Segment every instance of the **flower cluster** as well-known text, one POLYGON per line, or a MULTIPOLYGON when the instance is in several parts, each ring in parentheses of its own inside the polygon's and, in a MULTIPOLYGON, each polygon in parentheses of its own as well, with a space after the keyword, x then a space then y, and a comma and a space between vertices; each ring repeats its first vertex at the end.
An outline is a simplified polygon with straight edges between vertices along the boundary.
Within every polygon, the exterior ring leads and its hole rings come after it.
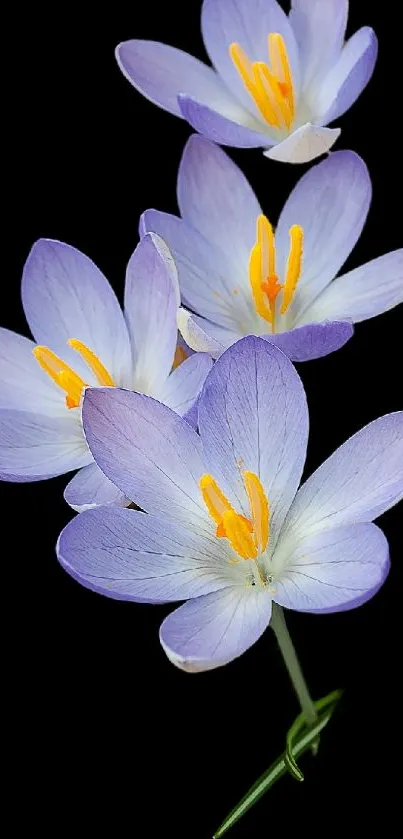
POLYGON ((135 39, 117 47, 118 65, 134 86, 160 107, 186 119, 196 131, 185 145, 178 173, 178 216, 147 208, 140 218, 139 242, 127 266, 123 311, 105 277, 89 258, 70 245, 45 239, 35 242, 23 270, 22 304, 34 340, 0 329, 0 477, 7 481, 36 481, 75 471, 65 490, 65 500, 77 513, 60 535, 56 553, 63 568, 81 584, 109 597, 144 603, 185 602, 162 622, 160 644, 173 664, 187 671, 208 670, 228 663, 255 642, 271 622, 272 606, 316 613, 352 609, 372 597, 385 580, 389 566, 388 542, 373 520, 403 497, 403 411, 379 418, 347 440, 299 489, 308 439, 308 413, 304 387, 292 363, 322 357, 342 347, 353 335, 354 323, 380 315, 403 301, 403 249, 388 253, 346 273, 339 274, 362 232, 371 203, 371 179, 364 161, 352 151, 336 151, 310 169, 295 185, 274 227, 270 205, 262 208, 242 172, 218 145, 263 148, 266 158, 293 163, 307 162, 329 151, 340 134, 339 127, 327 127, 349 109, 370 79, 376 61, 377 43, 374 31, 365 26, 345 42, 348 0, 292 0, 288 18, 275 0, 203 0, 202 32, 211 67, 173 47, 135 39))

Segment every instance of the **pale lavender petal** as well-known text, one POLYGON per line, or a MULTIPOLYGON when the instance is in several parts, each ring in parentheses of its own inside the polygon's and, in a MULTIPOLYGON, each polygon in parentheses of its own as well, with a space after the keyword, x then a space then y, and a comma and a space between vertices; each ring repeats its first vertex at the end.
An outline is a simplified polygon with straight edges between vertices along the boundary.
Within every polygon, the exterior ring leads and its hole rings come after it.
POLYGON ((339 349, 352 337, 354 329, 351 322, 341 320, 314 323, 310 322, 306 325, 291 330, 291 331, 264 336, 265 340, 277 346, 293 361, 305 361, 325 356, 339 349))
POLYGON ((120 508, 104 507, 82 513, 70 522, 60 535, 57 547, 58 560, 67 572, 86 587, 113 598, 141 602, 167 602, 205 595, 228 586, 230 578, 228 558, 214 552, 214 543, 190 532, 185 527, 180 527, 141 512, 120 508))
POLYGON ((53 416, 64 416, 66 411, 64 394, 41 368, 33 355, 34 343, 28 339, 4 328, 0 328, 0 408, 13 409, 53 416))
POLYGON ((70 480, 64 492, 64 497, 67 503, 75 510, 79 512, 96 507, 107 505, 127 506, 130 502, 126 497, 104 474, 94 461, 83 468, 70 480))
POLYGON ((251 61, 262 61, 268 64, 268 33, 279 33, 283 36, 289 57, 296 91, 299 86, 299 66, 298 49, 293 30, 285 13, 275 0, 204 0, 202 10, 202 33, 206 48, 211 60, 228 87, 249 111, 254 113, 253 102, 242 82, 229 54, 229 47, 232 42, 238 42, 251 61))
POLYGON ((202 103, 188 95, 182 94, 177 97, 182 115, 194 129, 213 142, 225 145, 242 148, 257 148, 261 147, 268 148, 275 142, 271 137, 259 132, 259 124, 254 122, 252 118, 248 119, 248 115, 240 113, 238 120, 230 118, 211 106, 202 103))
POLYGON ((214 244, 225 253, 234 275, 249 288, 248 271, 250 252, 256 240, 256 220, 261 211, 259 203, 250 185, 241 171, 223 150, 200 135, 191 135, 185 147, 179 169, 177 190, 179 207, 183 220, 196 229, 210 242, 214 244))
POLYGON ((164 650, 171 662, 181 669, 191 673, 210 670, 223 665, 239 656, 257 641, 269 624, 271 613, 271 599, 265 590, 256 591, 252 588, 232 587, 190 600, 167 617, 161 625, 160 640, 164 650))
POLYGON ((127 268, 124 300, 125 314, 131 338, 134 369, 134 376, 131 383, 132 388, 155 396, 165 383, 172 367, 177 341, 177 312, 180 300, 178 280, 172 257, 163 241, 153 234, 148 234, 140 241, 130 259, 127 268))
POLYGON ((218 482, 224 493, 239 511, 249 516, 249 505, 242 477, 243 470, 250 471, 259 476, 270 503, 270 521, 271 545, 275 544, 279 532, 299 484, 305 459, 308 434, 308 413, 305 394, 300 378, 288 358, 276 347, 261 339, 249 336, 243 339, 229 349, 218 359, 207 379, 199 403, 199 430, 204 448, 207 469, 218 482))
POLYGON ((0 478, 11 482, 25 482, 45 479, 77 469, 89 463, 92 459, 85 442, 79 418, 73 416, 66 411, 64 417, 43 415, 13 410, 2 409, 0 413, 0 478))
POLYGON ((345 45, 338 61, 325 77, 318 95, 316 106, 318 115, 322 114, 322 120, 324 124, 331 122, 347 111, 359 96, 370 80, 376 63, 378 48, 377 38, 373 30, 369 27, 363 27, 350 38, 345 45))
POLYGON ((389 570, 389 550, 387 541, 381 530, 374 524, 358 524, 330 529, 299 540, 287 556, 281 556, 281 562, 285 563, 275 587, 276 591, 274 598, 281 606, 299 611, 321 613, 342 611, 358 607, 375 595, 385 580, 389 570))
POLYGON ((262 153, 267 157, 278 162, 297 163, 306 163, 328 152, 340 135, 340 128, 331 129, 308 123, 307 123, 297 129, 285 139, 268 150, 262 153))
POLYGON ((121 70, 130 83, 147 98, 165 110, 178 116, 182 115, 178 103, 178 94, 186 94, 223 112, 230 118, 236 119, 243 114, 241 107, 231 95, 216 72, 202 62, 182 50, 159 42, 139 40, 129 40, 118 45, 116 52, 116 59, 121 70))
POLYGON ((202 458, 202 446, 200 438, 189 424, 170 409, 148 396, 115 388, 86 390, 83 406, 83 420, 85 435, 94 458, 102 470, 121 490, 129 499, 148 512, 199 528, 208 520, 198 483, 205 470, 202 458))
POLYGON ((337 273, 349 255, 360 235, 366 219, 371 199, 371 181, 366 165, 360 157, 351 151, 334 152, 325 160, 309 170, 300 180, 289 197, 281 214, 276 232, 277 268, 280 276, 284 276, 289 250, 289 230, 293 224, 300 224, 304 230, 304 248, 302 272, 292 305, 295 326, 299 324, 298 319, 337 273))
POLYGON ((178 324, 185 341, 197 352, 207 352, 214 358, 218 358, 222 352, 243 336, 229 329, 213 324, 205 319, 192 314, 183 308, 180 308, 178 315, 178 324))
POLYGON ((322 530, 345 525, 371 521, 396 504, 403 496, 403 411, 386 415, 372 422, 354 435, 326 460, 306 482, 298 492, 285 523, 281 540, 298 540, 322 530))
POLYGON ((90 259, 74 247, 57 241, 41 239, 35 243, 25 264, 22 282, 22 298, 25 314, 36 342, 48 346, 70 364, 90 384, 96 382, 78 354, 67 346, 68 339, 74 338, 83 342, 98 356, 117 384, 124 385, 129 382, 131 370, 131 357, 129 337, 123 315, 116 297, 106 278, 90 259))
POLYGON ((189 358, 182 362, 170 375, 159 392, 155 394, 156 398, 183 417, 192 407, 196 401, 204 384, 207 375, 211 369, 213 363, 211 357, 205 353, 195 353, 189 358))
POLYGON ((184 304, 193 310, 214 322, 233 329, 238 318, 249 317, 250 294, 248 299, 241 293, 237 279, 232 276, 230 264, 225 254, 206 239, 196 230, 178 217, 155 210, 147 210, 141 217, 141 231, 154 231, 164 239, 172 253, 178 272, 179 282, 184 304))
POLYGON ((333 65, 338 58, 342 49, 348 14, 348 0, 292 0, 292 6, 289 18, 292 27, 295 34, 299 50, 301 77, 301 87, 303 92, 312 85, 322 81, 324 75, 333 65))
POLYGON ((399 249, 369 262, 334 280, 309 308, 305 314, 304 319, 315 320, 320 318, 349 317, 356 323, 378 315, 391 309, 403 302, 403 250, 399 249))

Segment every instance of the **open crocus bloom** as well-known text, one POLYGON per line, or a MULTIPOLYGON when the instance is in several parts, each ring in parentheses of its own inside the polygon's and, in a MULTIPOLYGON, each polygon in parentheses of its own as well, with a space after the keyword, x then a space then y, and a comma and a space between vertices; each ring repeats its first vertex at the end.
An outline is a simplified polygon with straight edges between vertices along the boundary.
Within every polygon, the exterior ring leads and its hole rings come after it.
POLYGON ((152 398, 120 390, 86 390, 83 409, 83 420, 89 446, 99 466, 127 497, 135 497, 146 512, 116 508, 90 510, 75 518, 59 536, 58 557, 65 570, 85 586, 113 598, 152 603, 188 600, 162 622, 160 640, 172 663, 192 672, 217 667, 240 655, 258 639, 270 622, 272 601, 297 611, 332 612, 356 607, 373 596, 388 575, 388 544, 381 530, 370 522, 403 497, 403 412, 387 415, 366 426, 337 450, 297 491, 305 459, 308 431, 308 413, 303 386, 291 362, 278 348, 250 335, 226 351, 208 374, 199 402, 199 436, 189 424, 152 398))
POLYGON ((145 96, 169 112, 185 118, 196 130, 214 142, 235 147, 264 147, 266 156, 279 161, 299 163, 309 161, 329 150, 341 131, 325 127, 349 109, 367 84, 373 72, 377 54, 377 39, 372 29, 364 26, 344 44, 349 0, 292 0, 290 16, 286 15, 275 0, 204 0, 202 10, 202 30, 205 46, 214 69, 176 48, 152 41, 132 40, 120 44, 117 49, 117 60, 124 75, 145 96))
POLYGON ((260 207, 254 192, 242 173, 221 148, 198 135, 193 135, 185 147, 179 170, 177 192, 181 218, 154 210, 147 210, 141 218, 140 233, 154 231, 163 237, 171 249, 177 266, 183 304, 193 311, 180 310, 179 325, 184 339, 194 350, 210 352, 215 357, 238 339, 249 334, 259 335, 276 344, 293 360, 302 361, 326 355, 342 346, 353 334, 353 323, 372 317, 397 305, 403 298, 403 250, 397 250, 333 280, 352 250, 364 226, 371 199, 371 181, 365 164, 355 153, 348 151, 331 153, 328 158, 310 169, 296 185, 283 209, 275 232, 260 207))
POLYGON ((212 361, 206 354, 193 355, 173 370, 177 338, 177 317, 179 294, 176 272, 170 253, 158 236, 150 235, 141 241, 130 259, 127 269, 124 314, 109 283, 91 260, 75 248, 57 241, 39 240, 33 247, 24 268, 22 284, 22 301, 26 317, 37 344, 6 329, 0 329, 0 478, 11 481, 36 481, 80 468, 65 490, 65 498, 77 511, 96 504, 129 503, 120 491, 107 479, 94 462, 84 437, 81 415, 82 398, 86 386, 124 387, 151 394, 182 414, 192 410, 212 361))

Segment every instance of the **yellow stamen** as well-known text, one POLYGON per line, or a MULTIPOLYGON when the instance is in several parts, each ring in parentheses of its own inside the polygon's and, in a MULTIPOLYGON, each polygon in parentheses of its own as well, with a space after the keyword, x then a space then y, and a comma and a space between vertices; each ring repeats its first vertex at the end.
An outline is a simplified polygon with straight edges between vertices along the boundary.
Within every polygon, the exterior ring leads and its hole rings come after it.
POLYGON ((289 60, 283 37, 278 33, 271 33, 268 37, 268 46, 270 62, 273 72, 277 79, 278 84, 289 107, 292 121, 295 116, 295 95, 292 74, 289 60))
POLYGON ((251 251, 249 265, 249 276, 255 307, 257 313, 268 322, 272 323, 272 312, 263 288, 262 267, 262 254, 260 244, 256 242, 251 251))
POLYGON ((115 382, 96 354, 92 351, 82 342, 76 339, 70 339, 67 343, 80 354, 87 365, 94 374, 101 386, 108 386, 115 387, 115 382))
POLYGON ((66 394, 66 404, 68 408, 74 408, 79 406, 82 392, 86 385, 83 379, 79 376, 64 362, 54 353, 45 346, 36 346, 32 352, 40 365, 58 386, 62 388, 66 394))
POLYGON ((173 363, 172 370, 176 369, 184 361, 188 358, 188 355, 186 351, 182 346, 178 345, 175 350, 174 359, 173 363))
POLYGON ((272 226, 267 218, 263 214, 259 214, 257 221, 257 241, 261 247, 262 261, 262 276, 265 278, 276 273, 276 261, 275 240, 272 226))
POLYGON ((214 479, 210 474, 204 474, 200 480, 199 484, 203 497, 204 502, 211 516, 219 528, 222 525, 224 513, 233 509, 230 503, 223 493, 214 479))
POLYGON ((280 312, 283 314, 287 311, 293 299, 298 281, 300 277, 302 268, 303 249, 304 233, 303 228, 297 224, 291 227, 289 232, 290 238, 290 248, 286 270, 286 277, 283 290, 283 300, 280 312))
POLYGON ((243 559, 256 559, 258 551, 253 536, 244 518, 238 514, 233 510, 229 510, 224 513, 223 520, 223 526, 227 537, 236 553, 243 559))
POLYGON ((257 549, 261 553, 266 549, 269 538, 269 504, 259 477, 254 473, 246 471, 243 475, 244 484, 249 500, 253 530, 255 535, 257 549))
POLYGON ((257 61, 252 63, 245 52, 239 44, 235 42, 230 44, 229 53, 247 91, 266 122, 273 127, 280 129, 290 129, 295 117, 295 93, 290 64, 284 40, 279 33, 270 33, 268 37, 269 56, 271 68, 265 62, 257 61))

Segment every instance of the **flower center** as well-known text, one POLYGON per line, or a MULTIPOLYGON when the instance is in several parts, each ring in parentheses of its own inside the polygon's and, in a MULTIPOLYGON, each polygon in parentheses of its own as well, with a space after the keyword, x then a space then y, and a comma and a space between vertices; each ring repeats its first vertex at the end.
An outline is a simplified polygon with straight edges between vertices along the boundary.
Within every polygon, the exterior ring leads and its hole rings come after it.
POLYGON ((295 96, 294 85, 287 51, 283 37, 278 33, 270 33, 268 37, 268 50, 270 66, 264 62, 251 62, 245 52, 238 43, 232 43, 229 48, 229 54, 247 90, 265 121, 272 127, 290 130, 295 117, 295 96))
MULTIPOLYGON (((71 367, 61 360, 58 356, 45 346, 38 346, 34 348, 33 353, 39 364, 51 378, 66 394, 65 401, 68 409, 79 407, 83 391, 87 384, 71 367)), ((94 375, 101 386, 115 386, 114 380, 95 353, 90 350, 85 344, 75 339, 71 339, 66 343, 80 354, 87 365, 94 375)))
POLYGON ((265 492, 258 476, 252 472, 244 471, 242 475, 250 506, 250 517, 248 518, 236 512, 214 479, 210 474, 203 475, 199 483, 205 505, 217 526, 216 537, 226 537, 234 550, 240 558, 247 560, 254 560, 266 549, 269 538, 269 504, 265 492))
POLYGON ((290 248, 286 268, 284 285, 280 284, 276 269, 276 255, 275 238, 272 226, 264 215, 259 215, 257 222, 257 240, 250 253, 249 276, 256 311, 263 318, 271 324, 272 332, 276 332, 276 308, 278 295, 282 292, 282 303, 279 311, 281 316, 286 313, 293 299, 302 268, 304 232, 300 225, 294 225, 289 229, 290 241, 290 248))

